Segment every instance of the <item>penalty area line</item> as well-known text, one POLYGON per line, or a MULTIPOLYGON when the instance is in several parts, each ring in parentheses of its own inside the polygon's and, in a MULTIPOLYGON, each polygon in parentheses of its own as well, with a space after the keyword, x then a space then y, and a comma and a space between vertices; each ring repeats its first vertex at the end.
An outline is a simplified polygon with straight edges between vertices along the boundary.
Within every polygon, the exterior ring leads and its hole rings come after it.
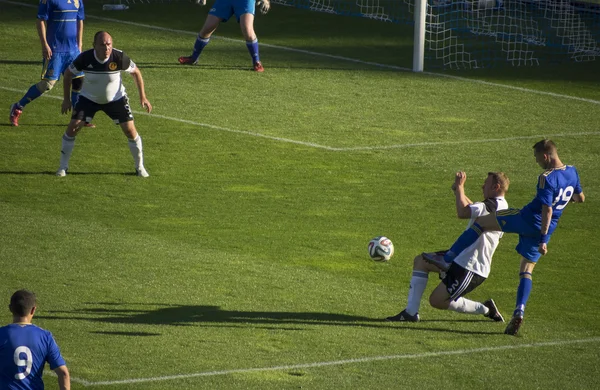
MULTIPOLYGON (((488 86, 509 89, 521 92, 548 96, 556 98, 566 99, 600 105, 600 100, 597 100, 575 96, 527 88, 506 84, 496 83, 478 79, 464 77, 442 73, 425 71, 421 73, 430 76, 446 78, 461 81, 475 83, 488 86)), ((386 69, 408 72, 412 71, 412 69, 404 67, 379 63, 325 53, 315 52, 307 50, 265 43, 261 42, 261 46, 269 47, 275 49, 334 59, 342 61, 349 62, 386 69)), ((88 14, 85 17, 110 22, 163 31, 191 35, 197 35, 197 32, 186 31, 141 23, 127 21, 88 14)), ((4 0, 0 0, 0 3, 4 3, 13 5, 33 8, 37 8, 36 5, 4 0)), ((217 36, 212 37, 226 41, 244 43, 242 40, 217 36)))
MULTIPOLYGON (((136 111, 132 110, 133 114, 148 116, 154 118, 158 118, 181 123, 189 124, 214 130, 239 134, 268 139, 280 142, 295 144, 310 147, 333 151, 339 151, 343 149, 318 144, 314 143, 266 135, 260 133, 243 130, 233 129, 225 127, 178 118, 156 114, 148 113, 144 111, 136 111)), ((0 86, 0 89, 14 92, 25 93, 22 90, 0 86)), ((43 97, 61 100, 63 99, 58 96, 42 95, 43 97)))
POLYGON ((369 151, 406 148, 437 146, 443 146, 465 144, 485 143, 502 142, 521 140, 566 137, 593 136, 600 135, 600 132, 578 132, 576 133, 564 133, 510 137, 502 138, 478 139, 472 139, 456 141, 423 142, 419 143, 398 144, 381 146, 352 147, 344 148, 336 148, 335 151, 369 151))
POLYGON ((203 377, 224 375, 287 370, 318 368, 323 367, 391 360, 412 359, 417 359, 455 355, 464 355, 487 352, 494 352, 532 348, 559 346, 574 344, 585 344, 589 343, 600 342, 600 337, 582 339, 553 341, 515 345, 506 345, 502 346, 467 349, 409 354, 404 354, 358 358, 341 360, 310 363, 267 367, 211 371, 185 374, 141 378, 107 381, 99 381, 95 382, 79 380, 76 381, 87 387, 126 384, 146 383, 151 382, 176 380, 203 377))
MULTIPOLYGON (((420 147, 447 146, 465 144, 503 142, 519 140, 565 137, 594 136, 600 135, 600 132, 585 132, 535 135, 511 137, 499 138, 452 141, 426 142, 375 146, 353 147, 333 147, 310 142, 296 140, 280 137, 271 136, 255 132, 235 129, 168 116, 132 110, 135 115, 141 115, 207 128, 213 130, 227 132, 272 140, 274 141, 293 144, 336 152, 352 152, 415 148, 420 147)), ((24 90, 0 86, 0 89, 24 94, 24 90)), ((42 95, 42 97, 62 100, 60 96, 42 95)))

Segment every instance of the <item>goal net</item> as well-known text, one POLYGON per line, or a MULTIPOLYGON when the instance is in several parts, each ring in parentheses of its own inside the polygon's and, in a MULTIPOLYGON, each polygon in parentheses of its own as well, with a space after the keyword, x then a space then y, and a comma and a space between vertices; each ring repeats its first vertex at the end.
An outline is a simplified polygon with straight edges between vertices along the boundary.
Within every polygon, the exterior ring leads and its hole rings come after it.
MULTIPOLYGON (((546 63, 574 61, 593 61, 600 56, 600 0, 583 0, 575 2, 566 0, 426 0, 424 45, 426 68, 449 68, 453 69, 490 67, 505 64, 516 66, 534 66, 546 63)), ((415 0, 271 0, 271 3, 342 15, 356 16, 397 23, 414 23, 415 0)))
MULTIPOLYGON (((367 18, 379 21, 410 25, 415 23, 415 10, 421 6, 421 1, 425 1, 422 40, 416 32, 415 47, 423 46, 425 68, 465 69, 484 68, 504 65, 517 66, 535 66, 554 63, 593 61, 600 57, 600 0, 271 0, 272 6, 286 6, 339 15, 367 18)), ((107 0, 108 3, 132 4, 177 2, 179 0, 107 0)), ((215 0, 206 0, 209 5, 215 0)))

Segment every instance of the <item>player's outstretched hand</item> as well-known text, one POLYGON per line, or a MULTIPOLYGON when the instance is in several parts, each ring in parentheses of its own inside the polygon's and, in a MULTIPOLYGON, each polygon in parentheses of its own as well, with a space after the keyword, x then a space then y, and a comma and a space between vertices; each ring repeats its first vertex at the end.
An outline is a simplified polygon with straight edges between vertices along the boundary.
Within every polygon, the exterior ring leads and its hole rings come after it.
POLYGON ((69 100, 63 100, 63 101, 61 105, 61 113, 64 114, 68 113, 71 109, 71 101, 69 100))
POLYGON ((206 4, 206 0, 196 0, 196 3, 201 6, 205 6, 206 4))
POLYGON ((270 0, 257 0, 256 4, 262 14, 266 14, 270 9, 270 0))
POLYGON ((456 191, 458 187, 463 186, 464 186, 467 176, 465 172, 464 171, 460 171, 456 173, 455 180, 451 187, 453 191, 456 191))
POLYGON ((152 111, 152 106, 150 102, 146 99, 145 98, 141 100, 141 104, 144 109, 149 113, 152 111))

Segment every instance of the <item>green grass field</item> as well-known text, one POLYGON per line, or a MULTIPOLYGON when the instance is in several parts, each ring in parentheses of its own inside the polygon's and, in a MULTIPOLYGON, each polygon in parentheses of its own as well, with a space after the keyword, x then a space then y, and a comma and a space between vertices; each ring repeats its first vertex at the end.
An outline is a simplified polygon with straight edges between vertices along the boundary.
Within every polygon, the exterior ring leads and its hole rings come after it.
MULTIPOLYGON (((188 54, 207 10, 191 5, 132 5, 128 12, 102 13, 99 2, 88 1, 85 40, 87 46, 98 29, 112 32, 115 47, 126 51, 141 68, 154 113, 143 115, 131 76, 123 75, 144 144, 148 180, 135 177, 126 139, 104 114, 96 116, 97 129, 86 129, 78 136, 67 178, 55 178, 67 117, 60 115, 61 86, 26 107, 18 128, 8 126, 8 109, 40 75, 40 50, 35 29, 35 8, 0 2, 0 99, 6 116, 0 125, 0 299, 6 305, 14 290, 27 287, 37 293, 40 308, 33 322, 53 332, 74 379, 73 388, 140 389, 399 389, 597 388, 600 382, 598 269, 600 204, 600 128, 600 75, 595 64, 428 74, 402 72, 393 67, 411 67, 411 28, 279 7, 256 21, 266 73, 251 73, 249 57, 236 23, 221 25, 216 38, 204 52, 199 67, 181 67, 176 58, 188 54), (404 309, 415 254, 448 247, 466 225, 456 218, 451 185, 456 170, 468 171, 467 195, 478 200, 487 171, 502 170, 511 178, 508 203, 519 208, 533 198, 538 169, 530 147, 545 135, 555 139, 564 162, 577 165, 588 201, 567 207, 545 257, 536 268, 526 319, 519 337, 504 336, 504 324, 430 308, 426 298, 439 281, 431 275, 420 312, 422 322, 398 325, 381 320, 404 309), (389 263, 379 264, 368 259, 366 245, 377 234, 392 238, 397 252, 389 263)), ((513 249, 518 238, 506 235, 498 249, 490 278, 468 297, 481 301, 493 296, 506 318, 513 312, 520 259, 513 249)), ((10 312, 0 309, 0 324, 11 322, 10 312)), ((47 375, 46 387, 56 389, 56 379, 47 375)))

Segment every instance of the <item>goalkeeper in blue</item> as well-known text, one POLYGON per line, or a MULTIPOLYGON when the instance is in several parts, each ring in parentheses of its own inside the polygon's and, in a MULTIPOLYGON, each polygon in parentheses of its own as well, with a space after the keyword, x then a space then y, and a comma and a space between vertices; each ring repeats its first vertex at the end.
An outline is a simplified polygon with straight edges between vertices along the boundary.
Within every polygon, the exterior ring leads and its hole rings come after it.
MULTIPOLYGON (((17 102, 11 105, 9 119, 11 125, 18 126, 20 117, 26 105, 52 89, 61 76, 70 64, 81 52, 83 32, 83 21, 85 17, 83 4, 81 0, 40 0, 37 17, 36 26, 42 49, 43 65, 40 81, 30 87, 24 96, 17 102)), ((73 107, 77 101, 83 82, 83 73, 81 72, 73 77, 71 100, 73 107)), ((92 124, 87 124, 86 127, 96 127, 92 124)))
POLYGON ((582 203, 585 199, 576 167, 563 164, 558 155, 556 146, 553 141, 545 139, 536 143, 533 147, 535 160, 545 171, 538 177, 536 197, 522 209, 510 209, 500 211, 478 218, 470 229, 466 230, 443 256, 433 253, 424 254, 425 260, 433 263, 450 262, 459 255, 485 232, 498 231, 519 234, 519 241, 515 251, 521 255, 520 274, 520 281, 517 291, 516 306, 511 320, 505 329, 505 333, 511 335, 517 334, 523 322, 525 307, 532 288, 532 272, 539 258, 547 253, 549 240, 556 228, 560 217, 569 202, 582 203))
MULTIPOLYGON (((254 0, 216 0, 209 12, 204 24, 197 37, 191 56, 183 56, 179 58, 179 63, 186 65, 196 65, 199 57, 204 49, 208 44, 212 35, 216 30, 221 22, 227 22, 234 14, 239 24, 252 60, 254 72, 264 72, 264 68, 260 60, 259 53, 258 40, 254 30, 254 21, 255 9, 257 5, 261 13, 266 14, 270 8, 270 0, 256 0, 256 5, 254 0)), ((195 0, 199 5, 206 5, 206 0, 195 0)))
MULTIPOLYGON (((448 310, 468 314, 482 315, 497 322, 504 322, 504 318, 499 311, 494 301, 490 299, 482 303, 465 298, 464 296, 482 284, 487 278, 491 270, 492 258, 503 232, 486 232, 449 264, 444 262, 433 264, 426 262, 423 254, 415 257, 406 308, 396 315, 391 317, 387 317, 387 321, 416 322, 420 320, 418 312, 423 294, 427 285, 429 273, 436 273, 440 275, 441 281, 431 294, 429 300, 432 307, 442 310, 448 310)), ((489 172, 482 188, 484 200, 480 202, 472 202, 465 194, 464 186, 466 181, 466 173, 457 171, 452 187, 455 197, 456 210, 458 218, 469 220, 467 228, 471 226, 476 218, 493 213, 497 210, 507 209, 508 205, 504 196, 510 184, 508 177, 503 172, 489 172)), ((436 252, 439 256, 445 252, 436 252)))
POLYGON ((59 349, 51 333, 32 324, 32 319, 36 310, 36 298, 34 293, 26 290, 19 290, 12 295, 9 306, 13 319, 13 323, 0 328, 0 390, 44 390, 44 384, 42 378, 44 367, 47 362, 58 378, 58 385, 61 390, 70 390, 70 375, 59 349))

